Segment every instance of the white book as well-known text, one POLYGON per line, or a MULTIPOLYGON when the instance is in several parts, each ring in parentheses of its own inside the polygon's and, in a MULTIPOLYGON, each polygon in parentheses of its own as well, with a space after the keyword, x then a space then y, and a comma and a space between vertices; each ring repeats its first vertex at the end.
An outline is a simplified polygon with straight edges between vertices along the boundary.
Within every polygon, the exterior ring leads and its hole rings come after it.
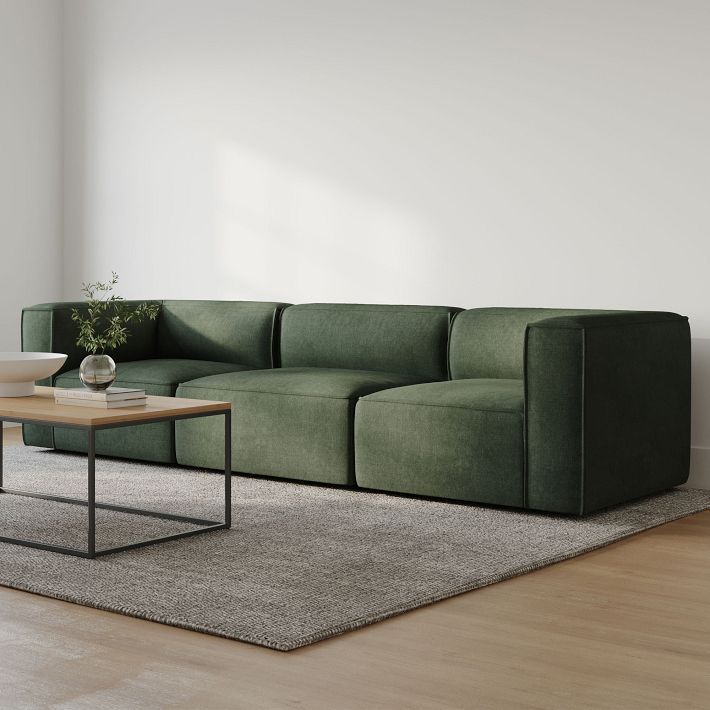
POLYGON ((66 397, 55 397, 55 403, 67 406, 75 406, 95 408, 105 409, 127 407, 135 407, 144 406, 148 403, 146 397, 114 401, 100 401, 66 397))
POLYGON ((103 391, 92 391, 85 388, 55 388, 55 399, 73 399, 99 401, 102 402, 128 399, 145 398, 145 391, 141 389, 113 387, 103 391))

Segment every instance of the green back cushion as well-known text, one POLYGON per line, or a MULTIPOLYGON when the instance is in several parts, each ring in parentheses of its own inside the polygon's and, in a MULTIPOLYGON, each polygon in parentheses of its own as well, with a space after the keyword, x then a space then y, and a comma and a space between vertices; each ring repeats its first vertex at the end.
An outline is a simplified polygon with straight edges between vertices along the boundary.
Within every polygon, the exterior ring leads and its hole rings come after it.
POLYGON ((277 319, 284 304, 269 302, 243 302, 171 300, 163 302, 157 330, 157 356, 236 363, 254 368, 269 368, 273 366, 273 340, 277 319))
MULTIPOLYGON (((76 345, 78 334, 78 325, 72 321, 72 309, 86 310, 86 302, 66 302, 58 304, 54 303, 40 304, 23 309, 22 316, 22 350, 27 351, 60 352, 69 356, 61 371, 67 371, 76 368, 87 353, 76 345)), ((155 320, 145 320, 138 324, 132 323, 129 328, 130 336, 127 343, 108 353, 118 362, 146 359, 154 355, 159 317, 155 320)), ((143 301, 125 301, 128 305, 138 306, 143 301)))
POLYGON ((414 376, 426 380, 441 380, 447 377, 446 350, 450 320, 458 309, 436 306, 356 305, 352 304, 306 304, 288 307, 282 315, 281 340, 281 367, 316 367, 382 371, 414 376))
POLYGON ((559 316, 603 313, 605 311, 564 309, 520 308, 483 308, 463 311, 457 315, 452 326, 449 348, 450 379, 487 378, 522 379, 523 373, 525 332, 529 323, 543 319, 559 316))

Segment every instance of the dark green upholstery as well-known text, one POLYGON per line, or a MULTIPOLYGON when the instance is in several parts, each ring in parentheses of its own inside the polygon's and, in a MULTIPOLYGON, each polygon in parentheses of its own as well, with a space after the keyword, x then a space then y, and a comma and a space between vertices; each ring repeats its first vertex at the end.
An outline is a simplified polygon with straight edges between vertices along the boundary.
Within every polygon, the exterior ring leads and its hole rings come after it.
POLYGON ((523 427, 523 381, 507 379, 469 379, 416 385, 386 390, 362 398, 357 404, 355 418, 356 479, 360 487, 512 506, 523 506, 524 458, 523 427))
MULTIPOLYGON (((76 345, 77 327, 71 320, 72 309, 86 310, 85 302, 67 302, 40 304, 23 309, 22 316, 22 351, 57 352, 67 353, 68 358, 59 374, 77 368, 87 353, 76 345)), ((152 358, 155 354, 157 339, 158 321, 147 320, 131 327, 131 336, 126 344, 108 353, 117 361, 130 361, 152 358)), ((48 379, 37 384, 51 385, 51 381, 48 379)), ((130 305, 138 305, 139 301, 125 301, 130 305)))
POLYGON ((460 309, 434 306, 407 306, 332 304, 307 304, 288 307, 283 313, 281 333, 281 366, 286 367, 314 367, 395 372, 415 377, 422 381, 441 380, 447 377, 447 345, 450 322, 453 316, 460 309))
POLYGON ((452 325, 449 348, 451 381, 390 390, 363 398, 356 408, 356 480, 361 486, 577 514, 582 514, 684 483, 688 478, 690 442, 690 340, 687 319, 671 313, 490 308, 459 312, 452 325), (511 406, 504 393, 518 392, 520 406, 524 406, 525 434, 516 439, 522 448, 516 449, 510 416, 500 412, 511 406))
MULTIPOLYGON (((690 442, 690 336, 687 318, 671 313, 649 312, 503 308, 461 310, 447 307, 332 304, 309 304, 287 307, 279 303, 203 301, 163 301, 158 321, 141 324, 125 347, 115 354, 121 385, 144 387, 148 392, 233 402, 233 470, 258 474, 324 482, 572 514, 582 514, 684 483, 688 478, 690 442)), ((222 421, 207 418, 160 424, 98 433, 98 452, 219 469, 222 463, 222 421)), ((55 381, 62 386, 79 386, 76 369, 84 354, 74 346, 76 332, 69 304, 42 304, 23 310, 23 349, 69 353, 68 362, 55 381)), ((25 443, 85 451, 84 436, 70 431, 25 425, 25 443)))
MULTIPOLYGON (((154 359, 129 362, 118 362, 116 386, 143 388, 148 394, 162 396, 174 396, 178 384, 200 377, 244 370, 249 368, 232 363, 214 362, 199 360, 156 358, 154 359)), ((63 374, 56 378, 55 387, 80 387, 79 371, 77 369, 63 374)))
MULTIPOLYGON (((68 357, 61 370, 53 377, 38 382, 37 384, 51 386, 59 375, 77 368, 87 353, 76 345, 77 325, 71 321, 72 309, 86 310, 86 302, 61 302, 40 304, 23 309, 21 327, 22 351, 29 351, 66 353, 68 357)), ((116 350, 107 352, 118 362, 147 359, 154 356, 157 340, 157 321, 147 320, 131 328, 131 336, 126 344, 116 350)), ((23 426, 23 437, 26 444, 38 446, 54 447, 52 427, 28 424, 23 426)), ((131 305, 138 305, 139 301, 126 301, 131 305)))
MULTIPOLYGON (((200 377, 245 369, 233 363, 210 362, 197 360, 165 359, 160 358, 130 362, 118 362, 116 386, 142 388, 150 395, 175 396, 177 387, 182 382, 200 377)), ((175 461, 174 423, 161 422, 153 424, 112 429, 96 432, 96 452, 100 454, 128 458, 169 463, 175 461)), ((80 430, 54 427, 54 447, 62 450, 86 452, 87 448, 87 434, 80 430)), ((73 370, 56 377, 55 387, 81 387, 78 370, 73 370)))
POLYGON ((277 321, 285 304, 270 302, 182 301, 169 300, 163 302, 158 322, 156 356, 237 363, 253 369, 269 368, 273 366, 274 353, 273 342, 277 321))
POLYGON ((690 334, 687 319, 672 313, 615 313, 551 318, 531 324, 527 330, 525 350, 526 383, 527 467, 526 506, 543 510, 581 514, 684 483, 688 478, 690 443, 690 334))
POLYGON ((479 308, 461 312, 456 316, 451 329, 449 349, 450 373, 451 379, 476 378, 523 378, 524 360, 523 356, 526 327, 530 322, 557 316, 588 313, 601 313, 605 311, 572 310, 531 308, 479 308))
MULTIPOLYGON (((281 311, 286 304, 277 303, 202 301, 157 301, 161 306, 158 319, 133 326, 127 344, 110 353, 117 363, 118 373, 117 386, 143 386, 150 395, 173 395, 179 382, 213 374, 244 369, 270 367, 275 358, 274 344, 281 311)), ((77 327, 71 320, 72 308, 86 309, 84 302, 42 304, 25 308, 22 315, 22 348, 26 351, 64 352, 69 356, 60 373, 38 384, 68 386, 80 386, 77 368, 86 353, 76 346, 77 327)), ((175 461, 173 426, 168 424, 156 424, 100 432, 97 436, 97 452, 160 461, 175 461)), ((74 450, 86 450, 85 436, 76 431, 33 425, 23 425, 25 444, 74 450)), ((139 301, 126 301, 135 305, 139 301)))
MULTIPOLYGON (((356 398, 376 391, 414 382, 414 378, 398 374, 330 368, 285 368, 272 370, 250 371, 207 377, 182 384, 176 394, 183 397, 229 401, 233 403, 233 470, 242 472, 339 484, 354 484, 353 420, 356 398)), ((177 461, 182 464, 218 468, 222 466, 222 422, 206 418, 176 422, 177 461)))

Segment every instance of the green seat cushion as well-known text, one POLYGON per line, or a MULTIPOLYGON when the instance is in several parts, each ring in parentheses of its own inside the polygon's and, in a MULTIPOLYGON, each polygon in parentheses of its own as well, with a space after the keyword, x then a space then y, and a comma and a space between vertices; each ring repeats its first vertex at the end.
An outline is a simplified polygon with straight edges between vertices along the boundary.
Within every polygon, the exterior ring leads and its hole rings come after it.
MULTIPOLYGON (((413 383, 412 377, 390 373, 341 369, 301 368, 280 369, 240 372, 206 377, 182 384, 177 391, 177 396, 226 401, 233 403, 232 429, 233 469, 239 472, 340 484, 354 484, 353 421, 356 398, 381 390, 413 383)), ((176 460, 182 464, 219 469, 223 466, 222 453, 223 430, 221 421, 206 418, 176 422, 176 460)))
POLYGON ((186 388, 204 388, 229 391, 243 391, 285 395, 343 399, 352 399, 387 388, 396 387, 412 382, 414 378, 396 374, 372 371, 320 368, 309 368, 303 367, 243 371, 204 377, 183 383, 186 388))
MULTIPOLYGON (((174 396, 180 382, 204 376, 244 369, 240 364, 178 359, 151 359, 117 363, 117 373, 116 386, 142 388, 150 395, 174 396)), ((175 462, 174 441, 174 425, 171 421, 98 431, 96 435, 96 450, 98 454, 160 462, 175 462)), ((87 448, 87 434, 81 430, 54 427, 54 445, 57 449, 86 452, 87 448)), ((79 370, 75 369, 58 376, 54 384, 58 387, 80 387, 79 370)))
POLYGON ((372 402, 382 402, 450 407, 460 407, 480 410, 503 411, 523 413, 523 380, 511 379, 468 379, 460 380, 419 384, 387 390, 369 395, 365 401, 372 402))
POLYGON ((355 418, 355 437, 356 483, 362 487, 490 504, 520 506, 524 501, 523 381, 515 379, 468 379, 413 385, 371 394, 358 401, 355 418))

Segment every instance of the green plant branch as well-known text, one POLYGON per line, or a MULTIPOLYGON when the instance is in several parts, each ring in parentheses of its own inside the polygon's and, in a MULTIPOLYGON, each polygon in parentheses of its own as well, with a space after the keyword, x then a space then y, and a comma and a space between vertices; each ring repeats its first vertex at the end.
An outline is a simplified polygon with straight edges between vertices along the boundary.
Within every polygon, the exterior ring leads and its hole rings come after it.
POLYGON ((129 324, 137 324, 147 319, 154 320, 158 316, 160 308, 158 304, 142 303, 136 306, 127 305, 121 296, 113 293, 114 287, 118 284, 119 278, 117 273, 112 271, 110 281, 82 283, 82 291, 87 301, 86 312, 72 308, 72 321, 78 325, 79 333, 76 344, 91 354, 103 353, 107 350, 113 350, 126 343, 130 335, 129 324))

